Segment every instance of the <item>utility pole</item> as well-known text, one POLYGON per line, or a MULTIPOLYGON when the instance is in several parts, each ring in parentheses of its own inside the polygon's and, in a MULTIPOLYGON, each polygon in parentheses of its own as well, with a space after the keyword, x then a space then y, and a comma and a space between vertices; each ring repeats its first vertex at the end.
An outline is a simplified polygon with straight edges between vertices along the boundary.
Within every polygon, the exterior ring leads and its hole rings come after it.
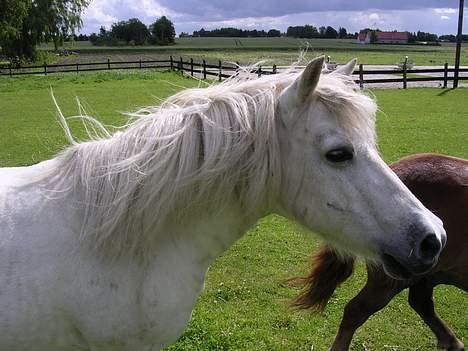
POLYGON ((464 0, 459 0, 459 14, 458 25, 457 40, 456 47, 455 68, 454 75, 453 88, 457 88, 458 86, 459 75, 460 61, 461 48, 462 36, 463 18, 464 4, 464 0))

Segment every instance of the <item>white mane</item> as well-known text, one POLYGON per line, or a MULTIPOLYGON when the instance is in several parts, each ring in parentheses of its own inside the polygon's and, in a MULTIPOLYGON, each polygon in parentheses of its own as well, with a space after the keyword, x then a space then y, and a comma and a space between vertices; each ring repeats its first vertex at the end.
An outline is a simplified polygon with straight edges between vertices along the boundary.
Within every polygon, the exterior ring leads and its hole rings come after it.
MULTIPOLYGON (((82 236, 98 248, 111 249, 113 253, 135 252, 146 246, 167 223, 180 223, 189 214, 213 211, 234 199, 239 200, 246 213, 267 208, 277 193, 281 173, 275 117, 275 111, 279 94, 294 80, 298 72, 290 72, 257 79, 235 78, 207 88, 187 89, 166 100, 158 107, 148 107, 131 114, 134 119, 124 130, 100 139, 73 145, 59 155, 57 171, 53 177, 56 181, 55 190, 66 192, 73 191, 85 207, 82 236)), ((374 143, 374 125, 375 103, 368 97, 360 93, 348 78, 337 75, 322 75, 315 96, 342 119, 350 133, 357 135, 366 142, 374 143)), ((63 118, 64 128, 69 131, 63 118)))

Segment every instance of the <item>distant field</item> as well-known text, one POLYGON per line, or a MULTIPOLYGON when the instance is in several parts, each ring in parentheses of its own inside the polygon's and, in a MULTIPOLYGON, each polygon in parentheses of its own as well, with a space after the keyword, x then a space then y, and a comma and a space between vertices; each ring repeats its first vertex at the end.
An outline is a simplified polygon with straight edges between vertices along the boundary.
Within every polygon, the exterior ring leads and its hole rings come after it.
MULTIPOLYGON (((80 56, 65 57, 59 58, 59 62, 65 62, 88 61, 111 58, 113 60, 166 58, 170 55, 189 57, 202 57, 210 60, 239 61, 243 64, 250 64, 265 60, 279 65, 290 64, 298 60, 300 52, 306 49, 308 58, 320 55, 329 55, 333 61, 345 62, 355 57, 363 64, 394 64, 403 60, 405 56, 409 56, 418 65, 442 65, 446 62, 452 65, 454 61, 455 47, 451 44, 444 44, 440 46, 402 45, 362 45, 353 40, 309 39, 279 38, 181 38, 176 40, 176 45, 163 47, 159 46, 123 47, 102 47, 94 46, 87 42, 78 42, 72 45, 66 43, 65 47, 78 52, 80 56)), ((463 65, 468 65, 468 48, 464 47, 461 60, 463 65)), ((52 49, 47 44, 43 49, 52 49)))
MULTIPOLYGON (((304 271, 310 255, 320 244, 320 240, 283 218, 274 215, 263 219, 229 250, 213 264, 209 271, 206 287, 197 304, 189 327, 179 341, 167 350, 174 351, 252 351, 326 351, 332 341, 345 304, 362 287, 365 280, 363 265, 359 264, 355 275, 342 286, 332 298, 324 315, 317 316, 304 312, 292 312, 284 302, 297 294, 295 290, 283 286, 281 282, 304 271)), ((0 166, 15 166, 32 164, 51 157, 64 147, 66 140, 55 118, 55 109, 50 98, 50 87, 54 90, 57 99, 67 117, 77 113, 75 96, 80 97, 91 115, 108 124, 122 124, 124 120, 119 111, 131 111, 142 106, 153 104, 185 87, 193 87, 199 83, 175 73, 140 72, 116 72, 18 77, 0 77, 0 166)), ((385 160, 390 162, 406 155, 418 152, 438 152, 468 158, 468 89, 447 90, 437 89, 411 89, 407 90, 373 90, 379 105, 378 126, 379 146, 385 160)), ((380 350, 393 351, 436 350, 434 339, 429 329, 407 305, 407 292, 395 298, 387 308, 373 316, 357 333, 352 346, 353 351, 380 350)), ((468 299, 466 293, 449 286, 438 286, 435 299, 438 312, 461 339, 468 343, 468 299)), ((73 123, 73 131, 83 138, 81 126, 73 123)))

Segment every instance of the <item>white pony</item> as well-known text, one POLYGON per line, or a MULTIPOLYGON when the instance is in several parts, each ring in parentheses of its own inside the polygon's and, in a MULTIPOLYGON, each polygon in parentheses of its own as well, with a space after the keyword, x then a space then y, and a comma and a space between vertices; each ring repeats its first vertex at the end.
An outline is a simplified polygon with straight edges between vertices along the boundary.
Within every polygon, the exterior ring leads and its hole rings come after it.
POLYGON ((254 80, 236 79, 207 88, 185 90, 170 98, 160 106, 138 111, 136 119, 123 131, 98 140, 74 144, 54 159, 33 166, 0 169, 0 350, 29 351, 81 350, 96 351, 131 351, 158 350, 175 341, 182 333, 204 283, 205 274, 211 262, 226 250, 262 216, 277 213, 296 220, 339 247, 382 262, 389 273, 402 278, 421 273, 434 265, 446 239, 442 223, 410 193, 379 157, 375 147, 374 124, 376 106, 373 100, 358 91, 347 75, 354 69, 354 60, 334 74, 321 74, 323 57, 312 61, 303 72, 291 72, 254 80))

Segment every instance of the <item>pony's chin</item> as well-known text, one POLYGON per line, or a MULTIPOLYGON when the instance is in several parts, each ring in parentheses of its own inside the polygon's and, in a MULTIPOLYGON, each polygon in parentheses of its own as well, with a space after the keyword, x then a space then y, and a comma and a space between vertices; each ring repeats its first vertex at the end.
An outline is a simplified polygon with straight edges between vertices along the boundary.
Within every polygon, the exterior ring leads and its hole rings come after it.
POLYGON ((394 279, 403 280, 407 280, 412 278, 415 275, 395 258, 388 254, 383 253, 381 256, 383 269, 384 269, 385 273, 394 279))

